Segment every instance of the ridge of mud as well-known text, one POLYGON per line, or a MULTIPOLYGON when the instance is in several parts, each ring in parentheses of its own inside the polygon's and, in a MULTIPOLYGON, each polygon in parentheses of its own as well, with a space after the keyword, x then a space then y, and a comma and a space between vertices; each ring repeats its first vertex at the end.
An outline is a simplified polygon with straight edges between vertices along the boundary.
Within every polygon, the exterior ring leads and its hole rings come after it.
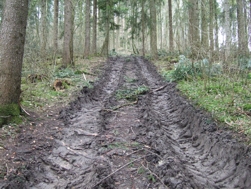
POLYGON ((196 108, 180 95, 174 84, 165 82, 157 72, 155 66, 142 57, 116 57, 109 59, 102 75, 92 89, 83 88, 79 97, 60 113, 60 119, 65 123, 59 125, 56 132, 51 131, 53 138, 51 142, 50 151, 39 156, 27 171, 27 178, 23 184, 15 183, 6 188, 21 188, 44 189, 56 188, 107 189, 145 188, 172 189, 231 188, 246 189, 251 188, 251 149, 233 138, 231 132, 220 129, 210 116, 206 115, 203 111, 196 108), (120 89, 135 89, 142 85, 149 87, 150 92, 138 95, 135 101, 128 102, 125 98, 120 99, 115 96, 120 89), (119 107, 115 111, 112 107, 119 107))

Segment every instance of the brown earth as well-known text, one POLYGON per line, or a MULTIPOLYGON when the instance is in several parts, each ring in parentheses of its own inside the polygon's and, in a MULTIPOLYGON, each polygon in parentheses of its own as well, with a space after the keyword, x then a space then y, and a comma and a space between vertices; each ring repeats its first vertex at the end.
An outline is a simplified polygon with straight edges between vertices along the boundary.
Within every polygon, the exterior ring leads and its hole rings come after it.
POLYGON ((45 115, 35 115, 32 119, 29 127, 22 127, 16 141, 11 141, 4 149, 7 173, 4 180, 0 180, 0 188, 13 189, 21 188, 42 189, 128 189, 145 189, 150 188, 162 189, 166 188, 175 189, 200 189, 205 188, 228 189, 233 188, 246 189, 251 188, 251 148, 233 138, 234 134, 218 126, 212 118, 194 106, 179 94, 173 83, 166 83, 157 72, 155 67, 145 59, 138 57, 117 57, 110 58, 103 73, 98 82, 96 82, 93 89, 83 88, 77 99, 59 112, 56 107, 45 115), (121 91, 127 92, 145 87, 149 87, 149 91, 135 94, 128 100, 119 97, 121 91))

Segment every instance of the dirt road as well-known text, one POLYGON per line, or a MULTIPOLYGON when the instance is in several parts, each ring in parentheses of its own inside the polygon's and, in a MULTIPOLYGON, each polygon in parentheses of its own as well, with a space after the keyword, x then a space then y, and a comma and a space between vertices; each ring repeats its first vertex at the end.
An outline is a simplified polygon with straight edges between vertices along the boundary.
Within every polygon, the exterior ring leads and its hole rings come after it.
POLYGON ((54 120, 52 125, 45 127, 48 133, 45 138, 32 136, 28 138, 24 136, 20 137, 24 145, 29 144, 29 148, 36 146, 31 152, 23 150, 16 154, 17 161, 29 162, 15 175, 10 175, 8 181, 1 182, 0 188, 65 189, 79 188, 84 189, 138 189, 145 189, 150 188, 163 189, 167 188, 174 189, 235 188, 246 189, 251 188, 251 149, 238 142, 230 132, 218 127, 214 121, 202 111, 197 109, 182 97, 172 83, 167 83, 161 78, 152 64, 140 57, 117 57, 110 58, 103 74, 95 84, 93 89, 83 88, 80 96, 65 109, 60 112, 58 120, 54 120), (40 144, 32 145, 34 139, 40 144))

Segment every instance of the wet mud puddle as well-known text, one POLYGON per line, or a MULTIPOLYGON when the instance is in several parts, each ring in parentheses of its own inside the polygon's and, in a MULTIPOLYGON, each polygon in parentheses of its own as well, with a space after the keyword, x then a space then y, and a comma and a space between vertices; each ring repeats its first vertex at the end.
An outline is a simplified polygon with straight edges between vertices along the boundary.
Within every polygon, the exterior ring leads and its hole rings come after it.
POLYGON ((25 188, 40 189, 62 188, 107 189, 144 189, 148 188, 165 189, 177 189, 228 188, 251 188, 251 162, 250 149, 243 144, 238 143, 232 136, 230 132, 221 130, 212 119, 201 111, 195 108, 180 95, 172 83, 167 83, 161 78, 152 64, 143 58, 137 57, 117 57, 110 58, 102 76, 92 89, 84 88, 76 101, 71 103, 68 108, 61 112, 60 119, 65 123, 60 126, 61 130, 54 135, 54 142, 48 155, 39 157, 36 166, 32 168, 30 176, 25 183, 25 188))

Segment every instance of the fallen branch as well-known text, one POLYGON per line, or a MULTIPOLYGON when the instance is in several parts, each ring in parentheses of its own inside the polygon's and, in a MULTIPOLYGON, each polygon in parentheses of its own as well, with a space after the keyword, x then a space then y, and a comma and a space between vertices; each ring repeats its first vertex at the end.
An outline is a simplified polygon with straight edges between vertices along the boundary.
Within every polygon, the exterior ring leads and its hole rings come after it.
POLYGON ((159 88, 152 91, 153 92, 157 92, 161 90, 162 90, 168 86, 168 84, 165 85, 159 88))
POLYGON ((11 116, 0 116, 0 118, 9 118, 11 116))
POLYGON ((114 111, 117 110, 123 107, 133 105, 138 103, 138 98, 137 100, 131 103, 126 103, 121 105, 111 109, 114 111))
POLYGON ((21 110, 25 112, 29 117, 31 115, 20 105, 21 110))
POLYGON ((118 169, 113 172, 104 178, 102 179, 97 183, 90 188, 93 188, 102 183, 102 182, 116 173, 127 166, 137 161, 141 160, 141 159, 146 157, 150 155, 146 155, 144 156, 143 156, 134 160, 129 162, 122 166, 118 169))
POLYGON ((158 176, 158 175, 154 173, 147 167, 142 164, 142 168, 143 166, 148 172, 156 177, 166 189, 168 189, 170 188, 166 186, 163 182, 158 176))
POLYGON ((84 74, 94 76, 95 76, 97 75, 86 71, 82 71, 83 73, 84 74))

